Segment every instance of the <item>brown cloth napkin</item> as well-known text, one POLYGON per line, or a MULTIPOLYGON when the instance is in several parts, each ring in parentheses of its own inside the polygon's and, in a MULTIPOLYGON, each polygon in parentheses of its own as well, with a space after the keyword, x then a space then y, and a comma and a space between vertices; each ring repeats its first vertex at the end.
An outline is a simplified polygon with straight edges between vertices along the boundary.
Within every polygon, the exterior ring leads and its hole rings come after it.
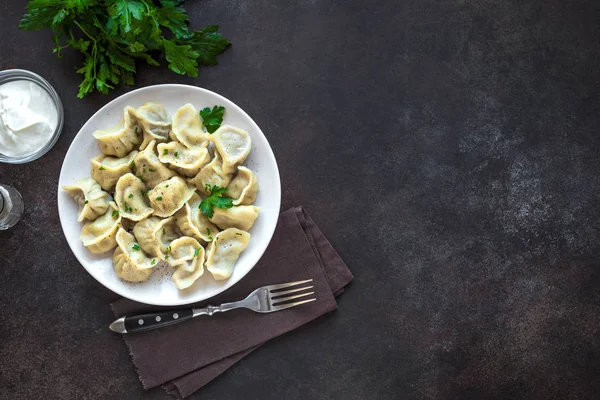
MULTIPOLYGON (((128 335, 124 337, 143 386, 147 389, 162 385, 169 394, 176 398, 184 398, 202 387, 266 341, 297 328, 335 309, 337 305, 335 298, 353 278, 350 271, 326 238, 301 206, 281 213, 272 241, 260 261, 240 282, 221 294, 195 306, 216 305, 225 302, 240 300, 256 288, 270 284, 282 283, 312 278, 317 301, 282 311, 268 314, 258 314, 246 309, 232 311, 225 314, 216 314, 211 317, 203 316, 171 327, 128 335)), ((142 304, 126 299, 121 299, 111 304, 115 316, 157 310, 156 306, 142 304)))

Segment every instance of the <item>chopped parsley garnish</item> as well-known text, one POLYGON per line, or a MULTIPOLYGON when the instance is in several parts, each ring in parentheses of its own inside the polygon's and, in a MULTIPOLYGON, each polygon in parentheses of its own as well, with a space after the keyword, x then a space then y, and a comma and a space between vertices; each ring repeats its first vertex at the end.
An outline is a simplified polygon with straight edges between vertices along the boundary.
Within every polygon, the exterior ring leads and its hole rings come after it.
POLYGON ((135 162, 133 161, 131 161, 131 163, 129 165, 132 171, 135 172, 136 168, 135 162))
POLYGON ((124 210, 127 212, 132 212, 133 210, 128 204, 127 202, 124 202, 123 205, 124 210))
POLYGON ((240 233, 236 233, 236 235, 242 236, 242 234, 240 233))
POLYGON ((169 255, 165 255, 165 260, 168 260, 169 259, 169 255))
POLYGON ((200 111, 200 116, 202 117, 203 123, 209 133, 211 134, 217 130, 220 126, 223 120, 225 109, 223 106, 214 106, 212 110, 208 106, 200 111))
POLYGON ((205 191, 208 195, 210 193, 211 189, 211 188, 210 184, 205 184, 205 191))
POLYGON ((176 152, 178 151, 174 152, 174 157, 178 157, 178 152, 176 152))
POLYGON ((141 180, 143 180, 143 176, 141 175, 137 175, 136 177, 141 180))
POLYGON ((133 198, 134 196, 131 192, 128 196, 128 198, 133 198))
POLYGON ((155 265, 157 261, 155 260, 157 259, 153 259, 151 262, 151 265, 155 265))
POLYGON ((140 137, 139 136, 139 129, 136 125, 134 129, 136 136, 140 137))
POLYGON ((209 228, 206 228, 207 232, 208 240, 211 241, 213 240, 213 237, 211 236, 211 232, 209 228))
POLYGON ((215 185, 214 184, 210 190, 210 195, 201 201, 199 208, 207 217, 212 218, 214 214, 213 208, 215 207, 223 209, 228 209, 233 206, 232 199, 226 197, 222 197, 222 194, 226 193, 229 190, 226 188, 215 185))
POLYGON ((163 226, 162 233, 164 236, 166 234, 166 230, 163 226))
POLYGON ((197 257, 199 253, 200 248, 197 248, 194 253, 193 257, 197 257))
POLYGON ((167 248, 167 252, 170 253, 172 249, 171 250, 171 246, 170 244, 167 248))
POLYGON ((133 250, 135 251, 139 251, 140 249, 139 245, 136 243, 134 243, 132 247, 133 250))
POLYGON ((168 188, 169 187, 168 183, 166 186, 165 184, 165 188, 168 188))
POLYGON ((152 168, 147 169, 150 171, 148 172, 156 172, 156 170, 152 168))
POLYGON ((162 201, 163 200, 162 196, 157 196, 159 197, 156 197, 155 201, 162 201))
POLYGON ((163 150, 163 155, 168 155, 169 151, 166 149, 163 150))
POLYGON ((114 210, 112 213, 112 217, 115 218, 117 218, 119 216, 119 212, 118 210, 114 210))
POLYGON ((106 169, 102 166, 100 166, 99 170, 102 171, 106 169))
POLYGON ((84 204, 88 204, 89 202, 90 201, 86 200, 85 199, 84 204))

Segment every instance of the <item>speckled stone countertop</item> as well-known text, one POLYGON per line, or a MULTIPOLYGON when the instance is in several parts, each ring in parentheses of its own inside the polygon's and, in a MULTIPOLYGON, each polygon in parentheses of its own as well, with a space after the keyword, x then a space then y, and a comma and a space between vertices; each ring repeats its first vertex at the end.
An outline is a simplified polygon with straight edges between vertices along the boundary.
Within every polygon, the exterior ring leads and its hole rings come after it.
MULTIPOLYGON (((198 85, 225 95, 246 110, 263 129, 278 159, 282 185, 282 209, 303 205, 352 269, 355 279, 340 298, 338 310, 298 330, 270 342, 191 397, 201 399, 599 399, 600 395, 600 3, 569 0, 527 1, 410 0, 402 1, 229 1, 205 0, 185 3, 195 27, 215 22, 235 45, 221 57, 219 66, 203 69, 197 79, 181 77, 163 69, 140 66, 136 84, 179 83, 198 85)), ((118 297, 99 284, 78 264, 61 233, 56 204, 58 174, 67 149, 82 124, 102 105, 131 88, 122 88, 108 96, 95 94, 82 100, 75 98, 80 77, 72 69, 81 60, 71 52, 61 61, 52 54, 50 32, 21 32, 16 27, 27 2, 0 0, 0 69, 25 68, 41 74, 54 86, 65 104, 65 130, 55 147, 44 157, 27 165, 0 165, 0 181, 17 187, 27 205, 24 218, 16 227, 0 234, 0 399, 167 398, 161 389, 143 392, 122 339, 106 328, 112 317, 108 304, 118 297)))

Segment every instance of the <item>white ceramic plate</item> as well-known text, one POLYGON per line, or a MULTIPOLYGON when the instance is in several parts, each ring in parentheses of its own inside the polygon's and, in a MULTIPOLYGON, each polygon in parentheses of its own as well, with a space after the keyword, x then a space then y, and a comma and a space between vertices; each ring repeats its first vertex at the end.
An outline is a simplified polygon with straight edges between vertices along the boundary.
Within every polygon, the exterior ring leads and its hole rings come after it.
POLYGON ((227 289, 243 278, 254 266, 263 254, 273 235, 279 214, 281 193, 279 173, 274 155, 266 138, 255 122, 239 107, 229 100, 211 91, 188 85, 166 84, 141 88, 123 95, 104 106, 90 118, 77 134, 65 157, 59 179, 58 206, 61 225, 67 240, 74 254, 86 270, 103 285, 120 295, 142 303, 167 306, 186 304, 207 299, 227 289), (120 280, 113 270, 112 251, 101 255, 94 255, 83 246, 79 237, 82 224, 76 221, 77 207, 74 201, 61 187, 72 183, 76 180, 90 175, 90 159, 98 155, 100 151, 92 134, 96 130, 111 127, 120 121, 124 106, 138 107, 147 102, 154 102, 164 105, 171 115, 180 107, 189 102, 199 110, 207 106, 222 105, 226 110, 223 123, 244 129, 250 133, 252 140, 252 150, 244 164, 256 173, 259 181, 259 192, 255 203, 260 209, 259 215, 252 229, 250 243, 239 259, 231 277, 224 281, 215 281, 207 271, 193 286, 181 292, 171 280, 172 268, 167 266, 157 268, 147 281, 139 283, 130 283, 120 280))

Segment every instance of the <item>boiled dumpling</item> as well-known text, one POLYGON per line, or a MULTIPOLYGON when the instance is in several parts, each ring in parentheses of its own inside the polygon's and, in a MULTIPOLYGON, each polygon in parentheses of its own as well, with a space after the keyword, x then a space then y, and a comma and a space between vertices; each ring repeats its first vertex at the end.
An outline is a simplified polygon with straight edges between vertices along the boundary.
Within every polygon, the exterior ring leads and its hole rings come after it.
POLYGON ((121 216, 133 221, 139 221, 149 216, 153 213, 153 209, 147 205, 147 190, 145 184, 137 177, 130 173, 127 173, 118 179, 115 189, 115 200, 119 209, 121 216))
POLYGON ((249 205, 255 202, 258 191, 258 180, 256 176, 252 171, 245 167, 239 166, 237 175, 228 186, 228 190, 225 195, 233 199, 233 205, 249 205))
POLYGON ((175 226, 173 218, 162 219, 157 217, 149 217, 137 223, 136 224, 133 229, 133 233, 141 248, 147 253, 151 255, 166 260, 169 243, 174 240, 179 236, 175 231, 175 226))
POLYGON ((68 194, 74 198, 78 206, 77 222, 81 222, 85 219, 92 220, 105 213, 109 207, 109 203, 112 199, 110 195, 107 192, 103 191, 99 184, 92 178, 83 178, 78 180, 71 185, 62 187, 68 194))
POLYGON ((161 182, 166 180, 176 175, 176 173, 172 171, 161 163, 154 151, 156 145, 156 141, 151 141, 150 143, 143 151, 139 152, 135 159, 136 175, 151 189, 161 182))
POLYGON ((197 175, 201 168, 211 160, 210 154, 206 147, 193 147, 189 148, 178 142, 172 142, 168 143, 161 143, 157 145, 158 153, 158 157, 161 162, 170 164, 172 169, 187 177, 191 177, 197 175))
POLYGON ((175 215, 175 220, 178 227, 184 235, 193 237, 206 242, 212 241, 214 237, 220 230, 200 211, 199 206, 202 199, 197 195, 199 194, 195 193, 188 201, 175 215))
POLYGON ((215 280, 221 280, 228 279, 231 275, 239 257, 242 251, 246 249, 249 243, 250 237, 250 233, 234 228, 230 228, 221 232, 216 235, 214 241, 210 242, 207 248, 206 267, 215 280))
POLYGON ((93 254, 98 254, 106 252, 116 247, 116 233, 121 224, 121 218, 117 206, 114 202, 110 202, 110 206, 105 214, 99 217, 94 222, 86 222, 82 227, 80 238, 84 246, 88 248, 93 254))
POLYGON ((117 233, 117 247, 113 255, 113 262, 116 273, 119 278, 131 282, 140 282, 147 279, 159 261, 155 258, 150 258, 146 256, 139 245, 135 240, 135 237, 120 227, 117 233))
POLYGON ((138 151, 133 151, 126 156, 121 158, 110 157, 103 154, 96 157, 91 160, 91 177, 96 180, 104 190, 109 191, 113 190, 119 178, 123 175, 127 173, 133 172, 132 168, 134 159, 138 153, 138 151))
POLYGON ((211 139, 222 158, 222 171, 228 174, 234 172, 237 166, 244 162, 251 150, 251 139, 249 133, 241 129, 226 125, 219 127, 211 136, 211 139))
POLYGON ((178 210, 191 198, 195 191, 195 188, 188 185, 186 181, 179 177, 177 176, 160 183, 148 193, 150 204, 154 210, 154 215, 161 217, 168 217, 172 215, 178 210))
POLYGON ((253 225, 258 215, 259 209, 258 207, 249 205, 244 205, 240 206, 235 206, 228 209, 223 209, 215 207, 213 210, 213 217, 209 219, 221 229, 225 229, 234 227, 245 231, 249 231, 253 225))
POLYGON ((148 144, 153 140, 160 142, 163 142, 168 140, 170 129, 171 131, 171 117, 163 106, 159 104, 149 102, 134 110, 138 120, 138 124, 143 128, 143 140, 140 149, 145 149, 148 144))
POLYGON ((202 124, 198 110, 192 105, 188 103, 176 111, 173 117, 172 128, 170 135, 172 139, 180 142, 187 147, 190 148, 197 146, 204 147, 208 146, 209 142, 209 134, 202 129, 202 124))
POLYGON ((191 286, 199 277, 203 275, 204 271, 205 250, 194 238, 188 237, 180 237, 172 242, 170 246, 170 257, 168 261, 172 266, 177 268, 173 274, 172 279, 179 289, 185 289, 191 286))
POLYGON ((142 141, 142 132, 135 121, 134 108, 127 106, 123 112, 123 117, 120 123, 113 127, 105 130, 96 130, 93 135, 96 139, 102 153, 110 156, 123 157, 133 150, 142 141))
POLYGON ((206 187, 209 186, 211 187, 215 185, 217 186, 224 187, 228 186, 231 181, 232 174, 227 174, 222 171, 222 159, 218 152, 215 152, 214 158, 209 164, 205 165, 195 177, 189 180, 190 183, 194 184, 201 193, 209 194, 206 187))

